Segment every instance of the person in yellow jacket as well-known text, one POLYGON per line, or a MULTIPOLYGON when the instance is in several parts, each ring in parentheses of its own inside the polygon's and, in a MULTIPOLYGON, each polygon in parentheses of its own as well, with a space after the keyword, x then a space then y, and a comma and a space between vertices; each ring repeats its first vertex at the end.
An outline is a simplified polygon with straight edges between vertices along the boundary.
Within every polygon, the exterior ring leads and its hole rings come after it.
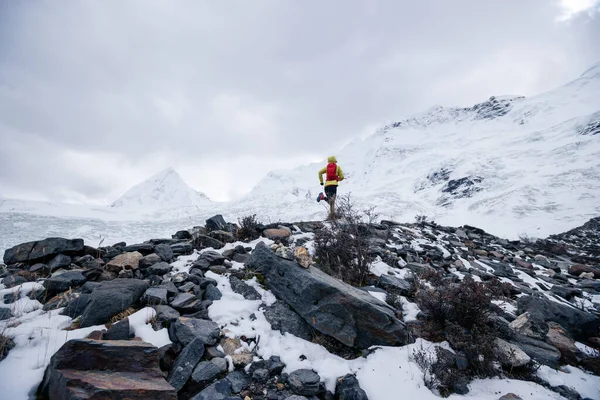
POLYGON ((334 209, 334 205, 337 192, 338 183, 344 179, 344 175, 342 169, 337 164, 337 160, 335 156, 330 156, 327 161, 328 161, 327 166, 318 171, 318 175, 320 184, 325 187, 325 194, 322 192, 318 194, 317 203, 323 200, 328 202, 330 206, 330 210, 329 219, 335 219, 334 209), (323 177, 324 173, 327 176, 324 183, 323 177))

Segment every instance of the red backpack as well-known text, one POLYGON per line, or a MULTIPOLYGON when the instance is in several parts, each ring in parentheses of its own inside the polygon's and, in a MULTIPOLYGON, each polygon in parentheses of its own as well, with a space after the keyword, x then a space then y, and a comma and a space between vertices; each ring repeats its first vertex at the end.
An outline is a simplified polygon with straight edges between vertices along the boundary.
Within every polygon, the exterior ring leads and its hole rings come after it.
POLYGON ((337 164, 335 163, 330 163, 327 165, 326 174, 326 180, 329 181, 338 181, 337 168, 337 164))

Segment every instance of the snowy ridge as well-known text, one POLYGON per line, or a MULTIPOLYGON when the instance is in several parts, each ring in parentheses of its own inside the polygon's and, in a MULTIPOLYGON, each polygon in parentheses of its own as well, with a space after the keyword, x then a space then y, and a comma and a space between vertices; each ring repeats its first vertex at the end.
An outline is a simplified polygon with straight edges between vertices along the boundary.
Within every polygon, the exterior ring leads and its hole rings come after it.
POLYGON ((188 207, 205 206, 210 203, 210 199, 203 193, 195 191, 186 184, 173 168, 167 168, 143 182, 133 187, 111 205, 112 208, 134 209, 139 209, 149 211, 161 210, 182 207, 188 207))
MULTIPOLYGON (((383 217, 408 221, 418 214, 424 214, 444 224, 474 224, 498 235, 514 238, 523 233, 540 237, 567 229, 600 214, 600 95, 600 63, 587 71, 579 78, 561 87, 535 97, 497 96, 470 107, 435 107, 425 112, 388 124, 363 140, 357 140, 335 154, 348 179, 341 183, 340 192, 351 192, 358 202, 365 205, 375 205, 383 217)), ((266 176, 241 203, 247 209, 270 209, 303 210, 304 214, 291 216, 310 218, 323 214, 321 208, 313 202, 320 189, 315 175, 324 163, 304 166, 288 171, 275 171, 266 176)))

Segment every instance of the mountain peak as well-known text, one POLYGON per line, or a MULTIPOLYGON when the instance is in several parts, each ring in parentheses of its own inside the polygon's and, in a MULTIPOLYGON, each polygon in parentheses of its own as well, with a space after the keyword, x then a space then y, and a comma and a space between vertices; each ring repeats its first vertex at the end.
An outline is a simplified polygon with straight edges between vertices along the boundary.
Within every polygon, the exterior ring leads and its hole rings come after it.
POLYGON ((147 210, 151 211, 179 207, 194 207, 208 204, 210 200, 206 195, 191 188, 172 167, 168 167, 159 172, 137 185, 133 187, 111 205, 111 207, 126 208, 134 208, 142 211, 147 210))

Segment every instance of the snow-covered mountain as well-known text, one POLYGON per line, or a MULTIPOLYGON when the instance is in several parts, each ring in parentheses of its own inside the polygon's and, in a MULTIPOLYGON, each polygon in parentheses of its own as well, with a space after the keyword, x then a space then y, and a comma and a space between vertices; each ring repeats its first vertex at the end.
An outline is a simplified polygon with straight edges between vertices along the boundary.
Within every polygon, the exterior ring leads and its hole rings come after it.
POLYGON ((169 167, 128 190, 126 193, 113 203, 109 207, 131 210, 143 210, 147 212, 180 208, 183 207, 204 207, 212 202, 204 193, 196 191, 188 186, 174 169, 169 167))
MULTIPOLYGON (((552 91, 530 98, 519 96, 496 96, 471 107, 435 107, 422 113, 390 123, 363 140, 356 140, 335 154, 348 178, 340 186, 341 193, 351 192, 360 204, 376 205, 382 217, 405 220, 421 213, 446 224, 474 224, 499 235, 515 237, 523 232, 537 237, 565 230, 600 214, 600 64, 596 64, 577 79, 552 91)), ((235 209, 253 209, 264 215, 277 216, 278 210, 285 210, 288 218, 319 218, 323 213, 322 207, 314 201, 320 189, 316 173, 325 163, 303 166, 292 170, 270 172, 235 209)))

